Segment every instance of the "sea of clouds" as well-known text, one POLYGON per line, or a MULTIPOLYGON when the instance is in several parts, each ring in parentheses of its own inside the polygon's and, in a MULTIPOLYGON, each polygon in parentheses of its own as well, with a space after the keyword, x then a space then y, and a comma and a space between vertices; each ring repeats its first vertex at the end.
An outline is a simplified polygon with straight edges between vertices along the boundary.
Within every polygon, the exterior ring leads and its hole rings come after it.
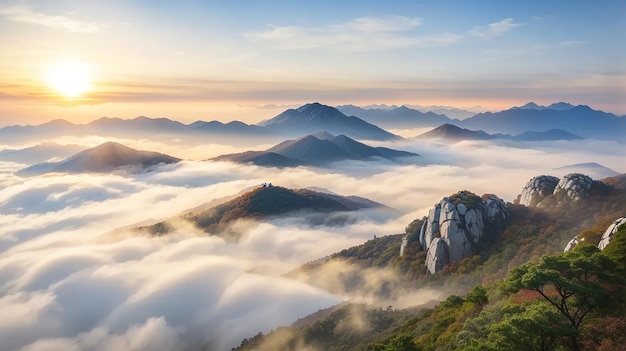
MULTIPOLYGON (((480 194, 493 193, 511 203, 527 180, 538 174, 562 175, 553 168, 575 163, 598 162, 623 174, 624 144, 587 141, 524 144, 510 143, 463 142, 450 145, 410 141, 387 145, 421 154, 417 163, 368 162, 346 162, 337 164, 331 169, 309 168, 280 169, 206 161, 185 161, 140 174, 55 174, 24 178, 12 174, 26 165, 0 161, 0 350, 180 350, 203 346, 211 350, 229 350, 244 338, 290 323, 303 316, 356 296, 339 295, 281 276, 302 264, 379 236, 401 233, 409 222, 427 214, 429 208, 443 197, 464 189, 480 194), (138 236, 127 231, 132 225, 165 219, 205 203, 231 196, 267 181, 287 188, 321 187, 342 195, 358 195, 387 205, 398 212, 368 210, 351 213, 345 225, 316 225, 299 217, 283 218, 261 223, 243 221, 233 224, 245 228, 247 234, 238 242, 228 242, 183 226, 173 234, 161 237, 138 236)), ((399 305, 419 304, 420 295, 408 295, 399 305)), ((194 146, 194 153, 202 153, 202 147, 194 146)), ((164 153, 167 145, 155 145, 164 153)))

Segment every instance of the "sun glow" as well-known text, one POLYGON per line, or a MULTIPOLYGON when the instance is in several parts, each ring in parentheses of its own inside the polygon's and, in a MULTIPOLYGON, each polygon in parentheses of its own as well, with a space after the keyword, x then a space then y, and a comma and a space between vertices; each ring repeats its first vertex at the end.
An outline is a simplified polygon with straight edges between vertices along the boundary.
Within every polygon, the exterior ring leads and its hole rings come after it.
POLYGON ((59 93, 70 98, 74 98, 88 91, 90 87, 89 74, 87 67, 83 62, 65 62, 59 63, 51 68, 48 72, 47 79, 49 86, 59 93))

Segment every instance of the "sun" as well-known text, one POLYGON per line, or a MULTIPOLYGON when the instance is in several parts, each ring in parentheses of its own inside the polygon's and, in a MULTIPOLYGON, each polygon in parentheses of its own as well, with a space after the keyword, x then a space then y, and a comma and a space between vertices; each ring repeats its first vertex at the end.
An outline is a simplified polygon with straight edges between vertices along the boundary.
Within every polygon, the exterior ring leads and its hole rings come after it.
POLYGON ((75 98, 88 91, 90 87, 89 73, 87 67, 84 63, 67 61, 59 63, 49 69, 47 77, 48 85, 57 92, 69 98, 75 98))

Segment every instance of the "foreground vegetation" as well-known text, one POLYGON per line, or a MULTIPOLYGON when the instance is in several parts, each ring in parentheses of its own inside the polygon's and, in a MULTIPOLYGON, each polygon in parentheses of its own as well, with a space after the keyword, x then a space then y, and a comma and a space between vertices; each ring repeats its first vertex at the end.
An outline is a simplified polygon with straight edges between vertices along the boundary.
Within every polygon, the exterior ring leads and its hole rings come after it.
POLYGON ((597 185, 588 199, 577 201, 554 198, 548 199, 549 206, 540 209, 509 204, 510 218, 505 230, 498 236, 481 245, 475 256, 451 264, 435 275, 425 275, 424 254, 415 238, 423 220, 418 218, 407 226, 406 233, 409 243, 402 257, 398 254, 402 235, 374 239, 362 245, 341 251, 326 260, 305 265, 291 276, 312 277, 334 262, 342 262, 354 269, 341 272, 344 282, 343 291, 358 291, 372 270, 385 270, 394 272, 393 278, 381 282, 379 294, 391 296, 396 289, 430 287, 449 292, 449 296, 432 308, 393 309, 351 304, 342 307, 326 317, 303 326, 284 327, 266 335, 260 334, 244 341, 236 350, 367 350, 372 351, 433 350, 596 350, 609 351, 626 350, 626 339, 623 332, 626 325, 626 225, 622 225, 607 247, 601 251, 596 246, 606 227, 616 219, 625 215, 626 191, 615 183, 597 185), (577 234, 586 239, 573 250, 563 254, 564 245, 577 234))

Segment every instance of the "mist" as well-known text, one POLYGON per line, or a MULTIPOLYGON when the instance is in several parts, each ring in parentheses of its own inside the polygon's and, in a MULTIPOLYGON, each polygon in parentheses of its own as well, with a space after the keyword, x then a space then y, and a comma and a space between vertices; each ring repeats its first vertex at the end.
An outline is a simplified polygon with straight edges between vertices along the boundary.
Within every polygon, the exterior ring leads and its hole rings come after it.
MULTIPOLYGON (((207 346, 212 350, 228 350, 246 337, 289 324, 310 313, 347 300, 406 307, 437 299, 441 291, 399 291, 393 300, 380 300, 372 290, 356 294, 334 290, 332 281, 297 281, 283 276, 300 265, 379 236, 402 233, 409 222, 425 215, 435 202, 459 190, 495 194, 511 203, 529 178, 541 174, 561 176, 555 167, 585 162, 596 162, 623 173, 624 144, 586 140, 573 142, 519 143, 462 142, 453 144, 410 141, 378 144, 421 154, 414 162, 343 162, 327 168, 295 168, 281 169, 229 163, 188 160, 139 174, 119 172, 111 174, 52 174, 22 179, 12 174, 24 166, 18 163, 0 162, 0 307, 4 317, 0 323, 0 350, 108 350, 112 349, 171 350, 207 346), (358 195, 386 205, 395 211, 364 210, 321 219, 313 214, 276 218, 264 222, 238 221, 232 225, 246 233, 239 242, 230 242, 182 225, 174 233, 161 237, 141 236, 126 230, 134 225, 166 219, 200 205, 237 194, 264 182, 290 188, 321 187, 342 195, 358 195)), ((168 148, 165 142, 135 146, 181 156, 184 143, 168 148)), ((366 274, 373 288, 391 272, 373 271, 366 274)), ((213 146, 194 146, 192 154, 212 150, 213 146)), ((338 266, 335 271, 351 268, 338 266)))

